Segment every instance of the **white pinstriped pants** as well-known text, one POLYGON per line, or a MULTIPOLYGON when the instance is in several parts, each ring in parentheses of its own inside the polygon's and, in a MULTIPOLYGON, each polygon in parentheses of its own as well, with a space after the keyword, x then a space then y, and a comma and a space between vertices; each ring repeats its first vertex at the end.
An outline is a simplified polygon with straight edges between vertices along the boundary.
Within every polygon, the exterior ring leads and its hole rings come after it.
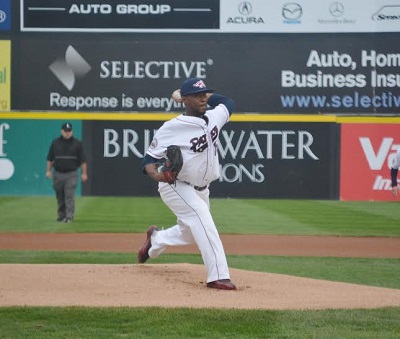
POLYGON ((217 229, 210 212, 209 197, 209 190, 208 188, 203 191, 196 191, 192 186, 180 181, 176 181, 176 185, 171 185, 164 183, 159 183, 159 190, 161 198, 177 217, 177 224, 167 229, 154 232, 151 240, 152 246, 149 251, 149 256, 154 259, 161 254, 168 246, 179 246, 192 244, 196 243, 201 253, 207 272, 207 283, 213 281, 223 279, 230 279, 229 270, 223 246, 217 229))

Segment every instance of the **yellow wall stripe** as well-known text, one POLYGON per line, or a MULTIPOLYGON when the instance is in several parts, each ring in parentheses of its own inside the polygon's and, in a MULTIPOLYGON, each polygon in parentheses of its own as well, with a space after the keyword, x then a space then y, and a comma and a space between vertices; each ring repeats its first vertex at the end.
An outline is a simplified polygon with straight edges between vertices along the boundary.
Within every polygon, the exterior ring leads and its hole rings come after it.
MULTIPOLYGON (((0 112, 0 119, 22 119, 29 120, 33 119, 50 120, 102 120, 125 121, 166 121, 178 115, 178 113, 161 113, 157 112, 151 113, 103 113, 97 112, 85 113, 79 112, 75 113, 69 112, 0 112)), ((385 116, 381 117, 375 116, 371 117, 367 116, 345 116, 329 115, 279 114, 254 114, 234 113, 230 121, 241 122, 324 122, 347 123, 372 123, 376 124, 385 123, 400 123, 400 116, 390 117, 385 116)))

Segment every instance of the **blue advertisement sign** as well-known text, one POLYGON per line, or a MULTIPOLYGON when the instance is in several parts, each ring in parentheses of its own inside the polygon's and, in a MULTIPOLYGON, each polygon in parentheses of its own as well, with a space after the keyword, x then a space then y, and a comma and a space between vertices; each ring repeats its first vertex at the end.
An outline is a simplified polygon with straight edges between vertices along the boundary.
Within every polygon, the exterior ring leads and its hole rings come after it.
POLYGON ((9 0, 0 0, 0 31, 6 31, 11 29, 11 1, 9 0))

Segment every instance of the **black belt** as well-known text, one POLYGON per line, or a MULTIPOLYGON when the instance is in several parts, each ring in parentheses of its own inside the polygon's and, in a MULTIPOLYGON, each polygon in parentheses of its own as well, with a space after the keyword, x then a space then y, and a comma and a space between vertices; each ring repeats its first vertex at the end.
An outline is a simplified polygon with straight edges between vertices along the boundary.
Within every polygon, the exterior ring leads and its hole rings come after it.
POLYGON ((188 182, 184 181, 185 183, 193 187, 195 190, 200 191, 205 191, 203 190, 207 189, 208 185, 202 186, 195 186, 191 184, 188 182))
POLYGON ((75 170, 69 170, 67 171, 63 170, 65 171, 56 170, 54 171, 61 173, 68 173, 77 171, 77 169, 73 169, 75 170))
POLYGON ((208 185, 200 187, 198 186, 193 186, 194 189, 198 191, 202 191, 206 189, 208 186, 208 185))

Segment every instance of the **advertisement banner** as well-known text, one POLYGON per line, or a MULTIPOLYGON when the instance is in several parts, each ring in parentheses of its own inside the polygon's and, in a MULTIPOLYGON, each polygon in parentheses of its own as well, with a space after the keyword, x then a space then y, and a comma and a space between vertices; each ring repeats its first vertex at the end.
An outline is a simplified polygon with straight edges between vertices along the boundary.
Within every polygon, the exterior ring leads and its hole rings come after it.
POLYGON ((343 0, 337 3, 330 0, 304 0, 297 2, 254 0, 250 1, 234 0, 154 0, 143 2, 128 0, 124 2, 99 0, 94 3, 83 1, 77 3, 65 0, 21 0, 21 31, 36 32, 163 32, 189 32, 232 33, 301 33, 346 32, 399 32, 400 12, 400 2, 382 3, 376 0, 365 0, 361 1, 343 0))
MULTIPOLYGON (((0 120, 0 195, 8 195, 12 196, 27 195, 51 195, 55 194, 52 187, 52 180, 46 179, 46 158, 52 140, 61 134, 61 126, 62 122, 54 120, 0 120)), ((74 135, 79 138, 81 131, 80 122, 74 123, 74 135)), ((80 196, 81 186, 79 182, 76 194, 80 196)))
POLYGON ((235 99, 237 112, 301 114, 343 113, 370 114, 392 114, 400 110, 400 51, 398 47, 398 34, 390 33, 379 36, 366 34, 320 35, 305 34, 297 35, 290 34, 250 35, 243 36, 231 35, 217 40, 192 34, 189 39, 181 35, 146 38, 142 37, 135 40, 85 39, 77 40, 64 37, 51 40, 28 38, 18 44, 20 59, 15 74, 13 97, 13 109, 20 110, 138 112, 182 112, 182 106, 173 102, 170 95, 186 78, 195 77, 203 79, 210 87, 235 99))
MULTIPOLYGON (((221 131, 219 144, 220 166, 221 178, 212 184, 212 197, 244 197, 286 199, 338 199, 338 125, 326 123, 269 123, 261 122, 241 123, 231 122, 221 131)), ((83 138, 92 155, 89 165, 91 182, 83 188, 83 195, 134 196, 157 196, 157 183, 142 173, 142 161, 156 131, 163 122, 115 121, 83 121, 83 138)))
POLYGON ((11 102, 10 104, 11 96, 11 41, 0 40, 0 111, 9 111, 11 108, 11 102))
POLYGON ((275 1, 255 0, 251 1, 233 0, 221 0, 221 32, 284 33, 315 33, 338 32, 398 32, 400 28, 400 2, 386 4, 376 0, 365 0, 361 1, 343 0, 339 2, 328 0, 303 0, 298 2, 284 1, 275 1))
POLYGON ((191 30, 202 29, 219 29, 219 0, 166 0, 160 1, 152 0, 141 3, 133 0, 126 0, 122 2, 99 0, 94 3, 88 3, 87 1, 73 2, 66 0, 58 0, 55 4, 54 0, 21 0, 21 31, 59 32, 72 31, 76 32, 101 31, 125 32, 139 30, 152 30, 160 32, 166 29, 191 30))
POLYGON ((396 124, 341 124, 341 148, 340 171, 340 200, 375 200, 390 201, 394 199, 391 194, 391 184, 390 169, 393 159, 397 150, 400 146, 400 125, 396 124))

